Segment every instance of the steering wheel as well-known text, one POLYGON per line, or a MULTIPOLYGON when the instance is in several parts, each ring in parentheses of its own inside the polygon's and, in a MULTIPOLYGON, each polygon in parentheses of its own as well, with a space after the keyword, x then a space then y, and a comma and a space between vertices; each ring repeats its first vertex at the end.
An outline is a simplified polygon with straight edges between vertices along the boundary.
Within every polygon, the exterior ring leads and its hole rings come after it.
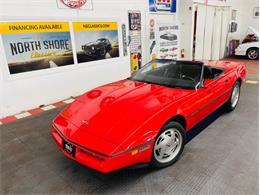
POLYGON ((185 75, 181 75, 181 78, 184 79, 194 81, 192 82, 196 83, 196 80, 191 77, 185 75))

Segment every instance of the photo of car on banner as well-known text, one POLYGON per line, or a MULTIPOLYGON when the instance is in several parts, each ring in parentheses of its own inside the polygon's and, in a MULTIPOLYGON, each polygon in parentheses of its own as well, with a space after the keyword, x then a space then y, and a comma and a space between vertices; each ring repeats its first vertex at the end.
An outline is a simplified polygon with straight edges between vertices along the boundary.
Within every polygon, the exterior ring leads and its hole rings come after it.
POLYGON ((108 39, 104 38, 101 38, 95 41, 96 42, 91 42, 87 44, 82 46, 82 50, 83 50, 85 55, 90 57, 97 58, 102 58, 102 59, 106 57, 106 54, 112 50, 112 45, 108 39))
POLYGON ((166 40, 173 41, 177 40, 177 35, 176 34, 166 33, 168 34, 164 34, 160 36, 160 38, 166 40))
POLYGON ((75 35, 75 40, 77 57, 78 63, 88 62, 93 61, 114 58, 119 57, 118 31, 117 22, 73 22, 73 24, 75 35))
POLYGON ((19 22, 15 23, 0 23, 2 37, 10 74, 20 73, 52 68, 74 64, 73 54, 71 42, 71 38, 69 30, 69 23, 65 22, 19 22))

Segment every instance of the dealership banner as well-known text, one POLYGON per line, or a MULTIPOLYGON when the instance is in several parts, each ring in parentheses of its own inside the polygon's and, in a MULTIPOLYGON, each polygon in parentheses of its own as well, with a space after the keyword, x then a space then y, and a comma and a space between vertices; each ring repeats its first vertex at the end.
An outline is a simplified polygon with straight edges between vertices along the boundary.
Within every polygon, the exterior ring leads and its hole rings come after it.
POLYGON ((149 9, 151 13, 176 13, 177 4, 177 0, 149 0, 149 9))
POLYGON ((0 23, 0 33, 2 36, 6 57, 10 73, 11 74, 33 71, 43 69, 53 68, 63 66, 74 64, 70 33, 69 28, 69 22, 7 22, 5 23, 0 23))
POLYGON ((164 59, 172 59, 176 60, 178 59, 179 49, 179 24, 174 22, 166 24, 159 23, 157 26, 156 39, 157 45, 157 58, 164 59))
POLYGON ((88 62, 91 61, 102 60, 119 57, 119 53, 118 32, 118 22, 73 22, 73 27, 75 34, 75 40, 77 56, 78 63, 88 62))

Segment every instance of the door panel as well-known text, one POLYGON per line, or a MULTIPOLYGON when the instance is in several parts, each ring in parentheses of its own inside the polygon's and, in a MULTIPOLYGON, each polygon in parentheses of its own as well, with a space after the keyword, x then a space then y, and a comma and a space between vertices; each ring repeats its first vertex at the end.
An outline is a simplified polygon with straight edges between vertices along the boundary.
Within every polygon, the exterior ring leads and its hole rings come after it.
POLYGON ((200 99, 201 104, 199 114, 198 112, 198 117, 201 121, 202 120, 213 112, 218 108, 224 103, 226 102, 229 97, 229 92, 228 94, 227 88, 228 78, 223 76, 222 76, 215 80, 212 80, 210 84, 206 87, 208 88, 202 88, 198 90, 198 95, 201 100, 200 99))
POLYGON ((217 81, 212 80, 210 84, 209 84, 207 88, 200 88, 198 91, 200 97, 199 98, 201 99, 201 103, 200 112, 198 113, 200 120, 202 120, 207 116, 214 111, 214 105, 213 103, 215 96, 216 93, 215 90, 217 87, 217 81))
POLYGON ((187 99, 181 106, 182 114, 183 112, 185 119, 186 117, 187 123, 187 128, 188 130, 199 122, 200 122, 201 119, 198 113, 199 109, 200 109, 201 105, 204 101, 199 94, 198 91, 194 91, 194 93, 189 97, 187 99))
POLYGON ((214 98, 212 101, 212 106, 211 104, 212 110, 211 112, 215 111, 218 108, 227 101, 229 97, 228 89, 227 85, 228 87, 229 78, 226 76, 222 76, 216 80, 216 85, 210 90, 213 90, 214 98))

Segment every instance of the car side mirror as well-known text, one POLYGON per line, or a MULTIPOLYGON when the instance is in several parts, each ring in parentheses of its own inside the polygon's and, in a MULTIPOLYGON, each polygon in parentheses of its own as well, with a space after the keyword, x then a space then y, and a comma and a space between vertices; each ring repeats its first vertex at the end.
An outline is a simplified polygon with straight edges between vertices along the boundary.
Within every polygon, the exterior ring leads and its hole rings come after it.
POLYGON ((211 80, 209 79, 205 79, 203 82, 202 88, 207 89, 209 86, 211 82, 211 80))

